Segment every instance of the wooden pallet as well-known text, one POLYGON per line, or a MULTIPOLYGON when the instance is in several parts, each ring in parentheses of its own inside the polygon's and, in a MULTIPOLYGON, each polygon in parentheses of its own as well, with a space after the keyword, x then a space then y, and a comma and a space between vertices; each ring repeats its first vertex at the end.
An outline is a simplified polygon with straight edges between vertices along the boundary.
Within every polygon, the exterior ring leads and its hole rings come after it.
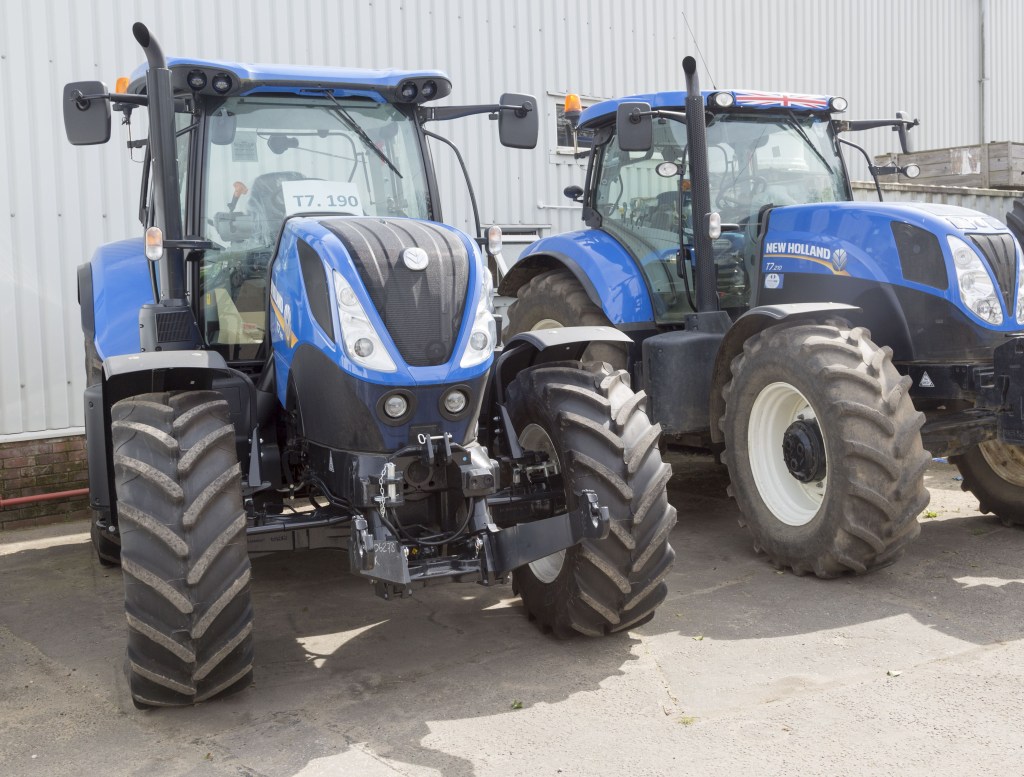
MULTIPOLYGON (((922 173, 915 182, 921 183, 999 189, 1024 189, 1024 143, 1006 142, 992 142, 987 144, 938 149, 893 155, 898 165, 918 164, 922 173)), ((889 164, 890 155, 875 156, 875 164, 889 164)), ((879 179, 888 182, 896 182, 896 176, 884 176, 879 179)), ((900 176, 900 182, 906 183, 908 179, 900 176)))

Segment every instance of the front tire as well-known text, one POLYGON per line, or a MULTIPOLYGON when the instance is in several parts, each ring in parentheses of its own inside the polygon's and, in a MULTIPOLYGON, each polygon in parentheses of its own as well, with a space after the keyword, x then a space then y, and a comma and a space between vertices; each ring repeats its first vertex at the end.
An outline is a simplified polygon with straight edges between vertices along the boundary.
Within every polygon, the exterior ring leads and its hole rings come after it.
POLYGON ((950 462, 956 465, 963 478, 961 489, 973 494, 979 499, 981 513, 994 513, 1005 526, 1024 525, 1024 448, 997 441, 990 441, 974 446, 963 454, 950 457, 950 462))
POLYGON ((251 682, 253 661, 250 575, 239 467, 227 402, 213 390, 141 395, 118 402, 112 409, 112 436, 126 614, 129 626, 127 670, 133 700, 138 707, 189 705, 244 688, 251 682))
POLYGON ((595 636, 624 630, 648 621, 667 594, 666 578, 675 555, 668 541, 677 513, 668 503, 666 489, 672 469, 662 461, 658 446, 660 428, 649 421, 644 410, 644 394, 631 391, 626 373, 598 362, 581 366, 576 362, 536 368, 522 372, 509 387, 507 406, 515 429, 526 447, 547 452, 564 477, 568 509, 576 507, 575 493, 587 488, 596 492, 601 505, 609 508, 612 529, 604 540, 586 540, 563 551, 514 570, 514 583, 532 620, 561 639, 578 633, 595 636))
POLYGON ((775 565, 829 579, 849 572, 860 574, 896 561, 920 530, 916 517, 929 503, 923 475, 929 459, 921 444, 920 431, 924 416, 916 411, 908 394, 909 378, 902 378, 891 363, 891 350, 875 346, 866 330, 838 322, 831 324, 779 324, 751 337, 731 364, 732 378, 723 391, 727 406, 722 425, 726 444, 725 457, 731 480, 730 491, 742 511, 755 544, 775 565))

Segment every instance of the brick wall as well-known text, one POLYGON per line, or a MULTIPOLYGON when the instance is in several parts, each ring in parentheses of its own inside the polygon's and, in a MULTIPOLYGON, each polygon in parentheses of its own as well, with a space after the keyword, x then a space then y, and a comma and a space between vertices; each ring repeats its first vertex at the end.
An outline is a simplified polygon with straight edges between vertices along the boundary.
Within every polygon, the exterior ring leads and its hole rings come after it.
MULTIPOLYGON (((88 487, 84 436, 75 436, 0 444, 0 497, 5 499, 88 487)), ((41 502, 20 507, 0 509, 0 529, 6 529, 87 518, 92 515, 85 496, 71 500, 41 502)))

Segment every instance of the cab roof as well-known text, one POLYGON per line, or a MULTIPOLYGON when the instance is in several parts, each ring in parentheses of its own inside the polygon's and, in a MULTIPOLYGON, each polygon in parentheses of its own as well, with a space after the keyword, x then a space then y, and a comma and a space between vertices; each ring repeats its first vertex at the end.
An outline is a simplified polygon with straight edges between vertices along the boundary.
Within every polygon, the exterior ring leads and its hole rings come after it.
MULTIPOLYGON (((776 111, 780 109, 809 113, 827 113, 833 96, 796 94, 742 90, 711 90, 701 92, 706 106, 710 96, 721 93, 731 94, 735 101, 731 109, 755 109, 776 111)), ((616 113, 619 105, 628 102, 646 102, 654 108, 683 110, 687 96, 686 91, 669 91, 634 95, 603 101, 585 109, 580 118, 580 126, 599 123, 616 113)))
MULTIPOLYGON (((450 79, 444 72, 436 70, 369 69, 248 63, 191 58, 169 57, 168 66, 174 75, 173 80, 176 88, 182 87, 189 72, 198 71, 206 75, 208 80, 219 74, 227 74, 232 80, 232 89, 226 94, 243 94, 258 89, 265 92, 269 89, 293 91, 314 87, 356 91, 375 92, 392 99, 401 86, 411 81, 422 83, 432 80, 437 84, 436 94, 431 99, 436 99, 447 95, 451 89, 450 79)), ((149 64, 143 63, 132 72, 130 90, 137 93, 145 91, 145 78, 149 64)), ((204 94, 211 93, 208 86, 200 91, 204 94)))

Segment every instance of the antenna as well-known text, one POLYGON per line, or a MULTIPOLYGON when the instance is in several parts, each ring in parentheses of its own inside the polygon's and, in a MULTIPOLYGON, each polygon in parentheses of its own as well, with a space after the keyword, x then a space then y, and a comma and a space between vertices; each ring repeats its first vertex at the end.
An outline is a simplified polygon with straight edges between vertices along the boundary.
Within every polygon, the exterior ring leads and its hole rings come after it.
POLYGON ((707 71, 712 84, 713 89, 717 89, 717 84, 704 58, 702 51, 690 25, 685 11, 682 11, 684 22, 699 55, 702 63, 707 71))

